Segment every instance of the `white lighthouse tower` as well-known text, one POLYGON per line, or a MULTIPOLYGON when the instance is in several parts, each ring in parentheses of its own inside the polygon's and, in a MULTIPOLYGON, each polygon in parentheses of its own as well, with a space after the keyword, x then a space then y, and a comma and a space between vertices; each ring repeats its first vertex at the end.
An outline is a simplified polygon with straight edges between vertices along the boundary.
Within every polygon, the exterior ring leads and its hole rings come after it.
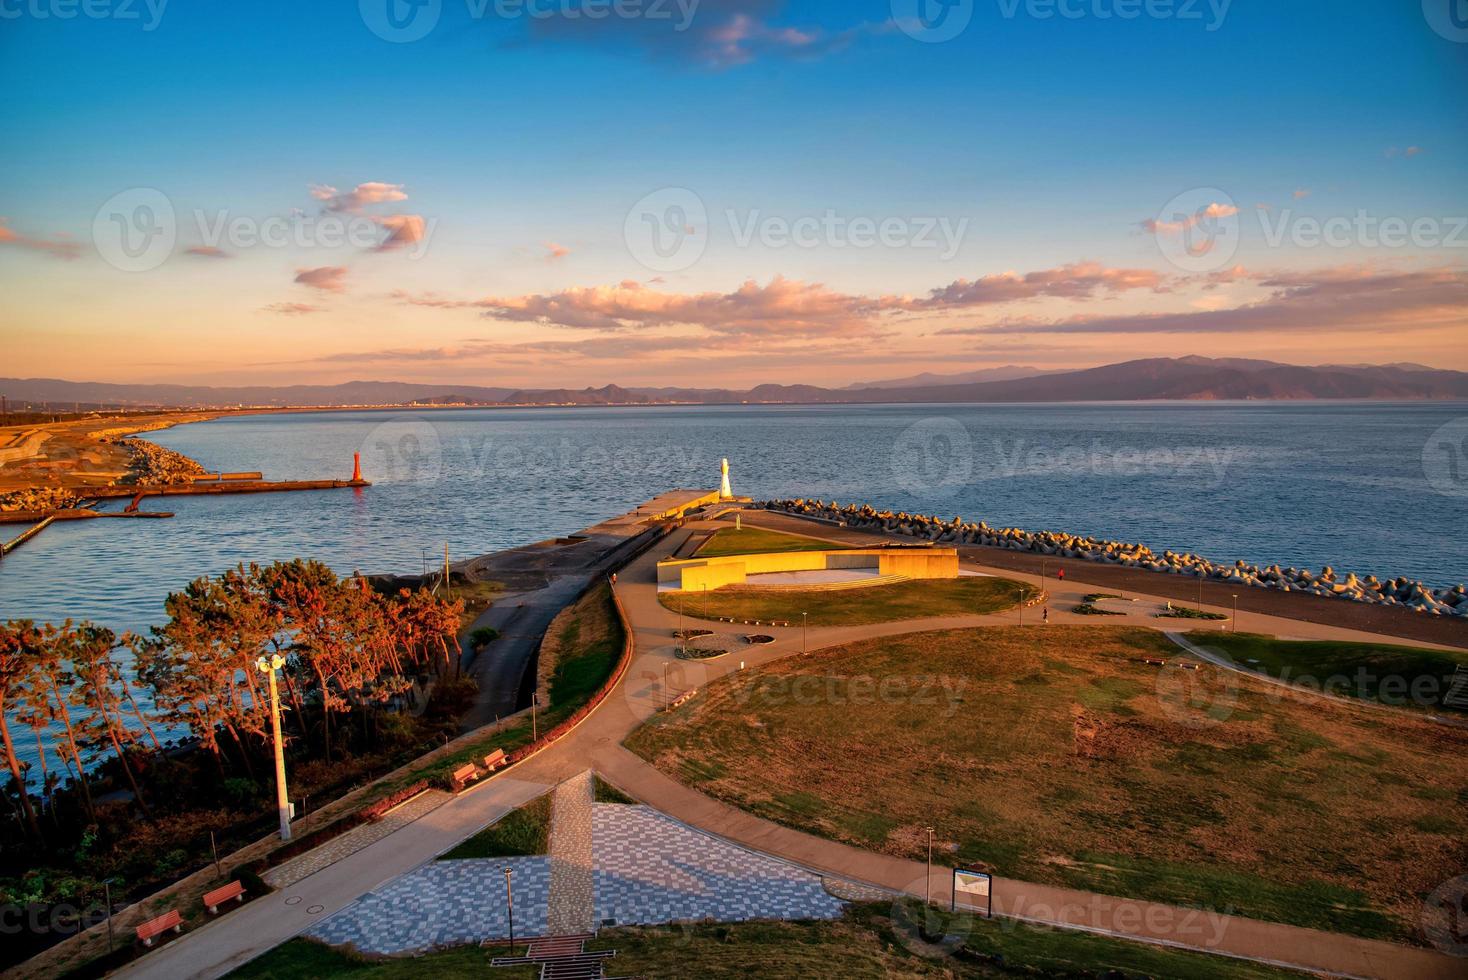
POLYGON ((733 497, 729 475, 729 462, 727 458, 723 458, 721 464, 721 483, 719 492, 721 499, 729 499, 733 497))

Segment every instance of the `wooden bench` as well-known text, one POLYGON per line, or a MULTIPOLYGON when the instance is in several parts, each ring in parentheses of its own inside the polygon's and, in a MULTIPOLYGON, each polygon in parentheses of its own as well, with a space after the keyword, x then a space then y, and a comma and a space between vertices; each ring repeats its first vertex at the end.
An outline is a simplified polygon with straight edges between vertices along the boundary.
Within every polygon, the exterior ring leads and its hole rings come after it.
POLYGON ((469 763, 453 771, 451 778, 455 791, 461 790, 470 783, 478 779, 479 771, 473 764, 469 763))
POLYGON ((144 922, 136 927, 136 935, 145 947, 151 947, 158 936, 169 931, 179 934, 182 930, 181 915, 177 909, 172 909, 162 915, 144 922))
POLYGON ((681 694, 676 698, 667 706, 666 710, 673 710, 683 705, 697 695, 699 689, 695 688, 681 694))
POLYGON ((242 903, 245 892, 243 885, 239 880, 235 880, 215 890, 206 893, 201 900, 210 914, 218 914, 219 906, 232 899, 242 903))
POLYGON ((502 749, 497 749, 485 756, 482 761, 483 766, 486 771, 492 773, 497 769, 505 765, 507 761, 507 757, 502 749))

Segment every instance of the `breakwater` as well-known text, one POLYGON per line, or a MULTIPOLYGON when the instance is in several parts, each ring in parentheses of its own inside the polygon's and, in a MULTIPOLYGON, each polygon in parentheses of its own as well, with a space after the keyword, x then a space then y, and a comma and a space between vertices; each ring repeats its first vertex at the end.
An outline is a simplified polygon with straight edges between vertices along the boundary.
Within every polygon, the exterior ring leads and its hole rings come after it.
POLYGON ((919 514, 879 510, 868 505, 846 505, 799 498, 760 502, 758 507, 836 523, 843 526, 902 534, 937 543, 981 545, 1197 577, 1240 585, 1338 598, 1351 601, 1404 608, 1430 615, 1468 617, 1468 587, 1462 584, 1436 590, 1421 582, 1400 577, 1382 580, 1372 575, 1339 574, 1328 565, 1319 571, 1274 565, 1263 567, 1242 562, 1222 563, 1189 553, 1157 552, 1143 544, 1112 541, 1053 531, 1034 532, 1015 528, 995 528, 982 521, 968 522, 957 516, 950 520, 919 514))

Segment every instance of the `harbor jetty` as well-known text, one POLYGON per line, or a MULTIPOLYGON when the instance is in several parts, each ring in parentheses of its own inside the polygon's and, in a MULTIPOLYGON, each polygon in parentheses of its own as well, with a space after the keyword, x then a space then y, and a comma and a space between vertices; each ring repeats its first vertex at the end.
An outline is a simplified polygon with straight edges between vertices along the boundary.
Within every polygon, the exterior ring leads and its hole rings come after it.
POLYGON ((951 520, 925 515, 877 509, 866 504, 839 504, 801 498, 760 502, 759 507, 848 527, 900 534, 937 543, 978 545, 1194 577, 1221 583, 1343 599, 1360 603, 1400 608, 1431 616, 1468 617, 1468 586, 1435 587, 1402 577, 1382 580, 1373 575, 1342 574, 1327 565, 1318 572, 1301 568, 1218 562, 1191 553, 1155 552, 1144 544, 1119 542, 1060 532, 990 527, 985 521, 970 522, 956 516, 951 520))

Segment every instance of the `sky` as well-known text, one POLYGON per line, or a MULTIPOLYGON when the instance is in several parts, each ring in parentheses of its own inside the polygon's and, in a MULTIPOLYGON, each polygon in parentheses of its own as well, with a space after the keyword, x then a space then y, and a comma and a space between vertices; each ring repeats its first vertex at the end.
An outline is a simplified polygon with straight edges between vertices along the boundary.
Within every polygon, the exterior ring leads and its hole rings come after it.
POLYGON ((95 381, 279 384, 374 379, 513 386, 839 384, 1013 364, 1070 368, 1159 355, 1247 356, 1305 364, 1411 362, 1468 371, 1468 13, 1462 0, 1347 0, 1331 5, 1254 0, 392 0, 224 3, 217 0, 0 0, 0 375, 95 381))

